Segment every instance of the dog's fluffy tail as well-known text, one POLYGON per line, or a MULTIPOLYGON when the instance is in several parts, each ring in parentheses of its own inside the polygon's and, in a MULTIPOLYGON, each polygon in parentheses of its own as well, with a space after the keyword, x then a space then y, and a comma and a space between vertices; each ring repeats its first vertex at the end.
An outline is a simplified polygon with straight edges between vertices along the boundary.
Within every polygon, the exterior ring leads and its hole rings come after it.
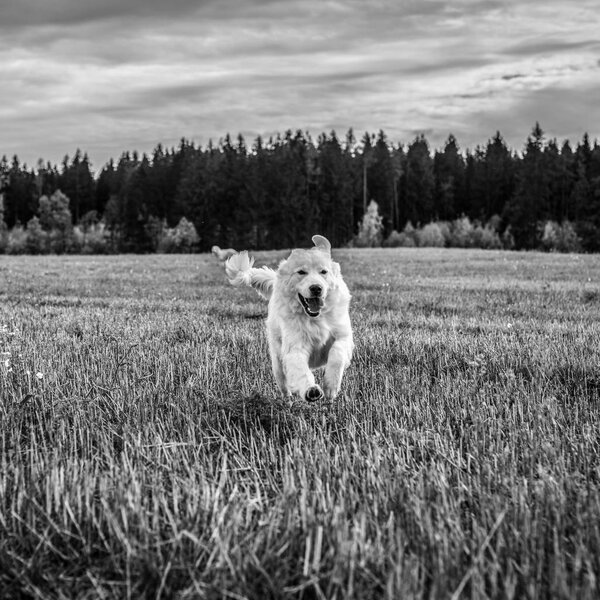
POLYGON ((223 262, 236 253, 235 249, 230 248, 226 249, 222 249, 218 246, 214 245, 211 249, 212 254, 220 261, 223 262))
POLYGON ((245 285, 254 288, 258 294, 266 299, 270 298, 276 276, 276 272, 265 266, 259 269, 253 268, 254 258, 249 256, 247 251, 243 251, 230 257, 225 264, 225 268, 227 276, 231 284, 235 286, 245 285))

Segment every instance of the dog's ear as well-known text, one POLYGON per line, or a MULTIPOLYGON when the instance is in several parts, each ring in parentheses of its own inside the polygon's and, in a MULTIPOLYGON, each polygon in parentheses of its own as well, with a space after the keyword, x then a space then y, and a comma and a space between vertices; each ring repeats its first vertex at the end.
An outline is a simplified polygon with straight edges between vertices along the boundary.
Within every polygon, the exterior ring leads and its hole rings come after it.
POLYGON ((315 247, 327 254, 331 254, 331 245, 329 241, 323 236, 319 235, 314 235, 312 238, 313 244, 314 242, 315 247))
POLYGON ((276 276, 278 280, 282 286, 284 293, 288 293, 291 288, 291 282, 294 271, 293 266, 288 259, 284 259, 280 261, 280 262, 276 272, 276 276))
POLYGON ((330 290, 337 290, 341 282, 343 282, 340 265, 336 262, 330 261, 329 265, 330 279, 328 279, 330 286, 330 290))
POLYGON ((277 274, 281 276, 289 276, 291 273, 290 267, 289 267, 287 259, 282 259, 278 265, 277 274))

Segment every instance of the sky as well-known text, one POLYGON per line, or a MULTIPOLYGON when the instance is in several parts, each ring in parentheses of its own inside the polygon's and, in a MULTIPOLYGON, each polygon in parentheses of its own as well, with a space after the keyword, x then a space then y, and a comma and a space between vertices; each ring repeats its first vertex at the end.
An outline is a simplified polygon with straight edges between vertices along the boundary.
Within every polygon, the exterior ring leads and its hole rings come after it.
POLYGON ((57 164, 78 148, 87 153, 95 171, 127 150, 150 153, 160 143, 165 147, 176 146, 182 137, 202 145, 242 133, 250 147, 254 139, 301 128, 315 138, 334 129, 341 139, 351 127, 357 138, 383 130, 391 143, 406 145, 423 132, 432 148, 441 148, 452 133, 463 151, 486 143, 499 130, 510 147, 520 152, 537 120, 549 139, 580 141, 586 131, 592 140, 600 136, 600 0, 149 0, 2 0, 0 6, 0 154, 35 167, 39 159, 57 164))

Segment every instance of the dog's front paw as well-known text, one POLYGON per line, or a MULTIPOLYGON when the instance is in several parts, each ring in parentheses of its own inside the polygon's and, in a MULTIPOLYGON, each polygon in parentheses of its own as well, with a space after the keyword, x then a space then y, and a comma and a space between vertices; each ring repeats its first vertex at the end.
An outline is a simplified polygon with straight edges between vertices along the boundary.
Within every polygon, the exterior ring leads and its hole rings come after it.
POLYGON ((308 389, 305 394, 305 401, 312 402, 319 401, 324 399, 324 394, 320 386, 316 385, 309 388, 308 389))
POLYGON ((325 385, 324 388, 324 394, 326 399, 329 400, 334 400, 338 394, 339 392, 339 388, 333 388, 335 387, 325 385))

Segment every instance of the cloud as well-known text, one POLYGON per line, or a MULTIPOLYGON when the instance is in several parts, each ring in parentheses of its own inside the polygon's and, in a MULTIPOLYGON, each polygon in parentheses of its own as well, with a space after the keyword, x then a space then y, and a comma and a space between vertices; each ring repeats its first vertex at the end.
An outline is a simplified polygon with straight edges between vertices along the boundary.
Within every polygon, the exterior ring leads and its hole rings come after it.
POLYGON ((557 86, 548 87, 515 97, 510 104, 497 109, 475 113, 470 117, 477 130, 492 132, 499 130, 509 145, 516 150, 522 151, 535 123, 539 122, 548 139, 556 138, 559 143, 567 139, 574 145, 582 139, 584 133, 590 133, 590 123, 600 123, 600 107, 597 102, 597 88, 592 85, 581 89, 579 93, 573 94, 571 89, 557 86), (560 119, 555 118, 560 114, 560 119))
POLYGON ((32 28, 49 25, 72 26, 101 21, 134 17, 141 22, 150 19, 178 19, 194 13, 204 3, 191 0, 172 0, 165 2, 158 0, 96 0, 92 2, 81 2, 77 0, 19 0, 19 2, 3 3, 0 7, 0 29, 12 30, 19 28, 32 28))
POLYGON ((528 39, 508 46, 504 51, 507 55, 522 56, 549 55, 554 55, 575 50, 588 50, 593 53, 600 49, 600 43, 595 39, 591 39, 576 41, 570 41, 558 38, 552 38, 548 39, 528 39))
MULTIPOLYGON (((356 132, 385 130, 391 141, 409 142, 417 132, 429 132, 434 147, 453 132, 463 148, 483 142, 504 122, 526 124, 520 135, 526 138, 536 106, 529 99, 544 103, 536 109, 563 131, 578 124, 561 110, 553 98, 573 95, 572 105, 582 106, 580 95, 600 96, 597 36, 593 19, 595 0, 584 0, 568 7, 557 0, 548 0, 542 5, 532 0, 457 0, 451 3, 434 0, 290 0, 282 1, 186 0, 97 0, 91 4, 74 0, 24 0, 0 5, 0 86, 4 93, 0 108, 1 154, 17 153, 31 163, 39 156, 55 161, 78 147, 89 151, 96 166, 128 149, 149 151, 159 142, 170 146, 184 136, 202 142, 241 132, 253 137, 296 128, 308 129, 315 135, 335 128, 340 134, 352 126, 356 132)), ((592 107, 587 128, 599 122, 592 107)))

